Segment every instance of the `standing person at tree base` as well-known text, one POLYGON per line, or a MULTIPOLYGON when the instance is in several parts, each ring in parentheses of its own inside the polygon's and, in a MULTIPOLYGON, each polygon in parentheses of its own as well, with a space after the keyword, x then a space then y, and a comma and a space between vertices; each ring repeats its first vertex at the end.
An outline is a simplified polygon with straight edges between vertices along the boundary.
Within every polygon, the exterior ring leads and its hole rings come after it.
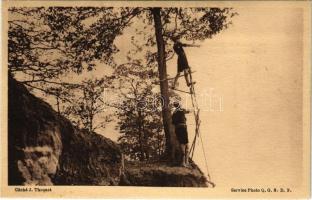
POLYGON ((184 72, 184 76, 186 81, 187 86, 189 86, 193 84, 195 84, 195 82, 192 83, 190 79, 190 75, 191 71, 188 63, 186 55, 184 51, 183 47, 199 47, 199 45, 193 45, 181 43, 177 37, 173 37, 172 39, 174 43, 173 48, 175 52, 178 56, 177 63, 177 74, 174 80, 174 82, 172 88, 173 89, 174 89, 179 77, 181 72, 184 72))
POLYGON ((186 119, 185 114, 190 112, 186 110, 181 108, 180 104, 178 102, 174 102, 173 104, 175 108, 175 109, 172 115, 172 123, 174 124, 175 128, 175 132, 180 145, 181 150, 182 154, 182 161, 181 165, 184 167, 185 167, 189 164, 188 159, 189 155, 188 154, 188 134, 187 130, 186 119))

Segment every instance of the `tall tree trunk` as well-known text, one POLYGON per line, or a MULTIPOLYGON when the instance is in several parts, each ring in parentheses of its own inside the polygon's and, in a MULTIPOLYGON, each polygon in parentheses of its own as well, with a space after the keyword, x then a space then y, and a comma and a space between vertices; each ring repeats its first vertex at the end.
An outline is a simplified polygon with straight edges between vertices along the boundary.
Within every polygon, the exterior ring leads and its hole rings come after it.
POLYGON ((90 113, 89 111, 90 115, 90 132, 93 132, 93 122, 94 114, 93 110, 95 109, 94 106, 95 101, 94 97, 94 93, 92 90, 92 96, 89 98, 91 98, 90 113))
POLYGON ((93 114, 91 114, 90 119, 90 130, 88 131, 93 132, 93 114))
POLYGON ((151 11, 153 15, 155 32, 158 52, 158 66, 159 76, 160 84, 160 90, 163 103, 162 108, 162 118, 166 141, 165 146, 165 155, 168 156, 173 156, 173 154, 175 146, 175 141, 172 136, 173 132, 171 128, 171 115, 169 105, 169 94, 168 85, 167 74, 166 65, 165 50, 165 46, 162 33, 162 28, 163 30, 161 19, 161 13, 160 15, 161 8, 151 8, 151 11))
POLYGON ((138 112, 138 118, 137 123, 139 132, 139 136, 140 152, 140 161, 143 161, 145 156, 144 155, 144 146, 143 139, 144 135, 143 137, 144 132, 143 134, 142 124, 141 113, 139 109, 138 112))
POLYGON ((57 111, 59 115, 60 113, 60 109, 59 96, 57 94, 56 98, 57 104, 57 111))

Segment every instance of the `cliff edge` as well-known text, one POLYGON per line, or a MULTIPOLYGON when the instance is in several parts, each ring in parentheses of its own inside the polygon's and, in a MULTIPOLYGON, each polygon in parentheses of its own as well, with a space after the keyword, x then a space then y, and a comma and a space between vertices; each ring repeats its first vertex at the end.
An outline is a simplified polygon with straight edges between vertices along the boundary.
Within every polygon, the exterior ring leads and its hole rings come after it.
POLYGON ((119 185, 121 161, 121 153, 118 145, 106 138, 96 133, 90 133, 77 129, 65 118, 61 116, 47 103, 31 94, 22 84, 9 77, 8 133, 9 167, 9 185, 119 185))

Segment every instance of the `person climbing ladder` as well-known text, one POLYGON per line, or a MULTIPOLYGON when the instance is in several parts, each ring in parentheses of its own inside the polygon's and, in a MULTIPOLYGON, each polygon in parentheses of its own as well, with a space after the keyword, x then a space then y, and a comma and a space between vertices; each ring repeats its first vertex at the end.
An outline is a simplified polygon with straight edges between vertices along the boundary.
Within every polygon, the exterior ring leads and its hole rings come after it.
POLYGON ((184 72, 184 76, 188 87, 196 83, 190 81, 190 77, 189 77, 191 72, 190 68, 188 64, 187 58, 185 53, 183 47, 200 47, 200 45, 196 45, 186 44, 180 42, 178 37, 173 37, 172 40, 174 43, 173 48, 175 52, 178 56, 177 63, 177 74, 174 80, 172 87, 172 89, 175 89, 175 87, 181 72, 184 72))

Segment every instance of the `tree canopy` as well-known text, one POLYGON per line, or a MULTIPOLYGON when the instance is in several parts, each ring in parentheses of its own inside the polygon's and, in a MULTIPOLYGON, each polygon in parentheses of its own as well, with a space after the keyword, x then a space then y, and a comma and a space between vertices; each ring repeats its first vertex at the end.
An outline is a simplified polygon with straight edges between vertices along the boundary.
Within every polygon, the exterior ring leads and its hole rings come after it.
POLYGON ((95 67, 94 61, 98 60, 109 65, 113 65, 112 55, 118 51, 114 44, 114 40, 118 35, 122 34, 122 30, 129 25, 131 17, 137 12, 137 8, 122 8, 118 9, 109 7, 52 7, 28 8, 24 7, 20 8, 13 7, 9 9, 9 29, 8 34, 9 72, 14 73, 21 72, 27 75, 27 81, 32 82, 45 82, 58 77, 69 71, 81 73, 84 68, 91 70, 95 67))
MULTIPOLYGON (((134 7, 136 8, 124 7, 115 8, 111 7, 11 7, 9 10, 9 30, 8 34, 9 66, 9 71, 13 73, 21 71, 30 76, 30 81, 42 81, 54 78, 68 71, 73 71, 81 74, 83 67, 90 70, 94 68, 94 61, 99 60, 107 64, 114 65, 112 55, 118 51, 118 47, 115 46, 114 41, 119 35, 126 34, 122 31, 127 27, 130 26, 135 19, 135 23, 142 23, 142 28, 136 28, 136 35, 143 35, 145 39, 145 46, 140 48, 155 46, 155 36, 153 32, 153 22, 150 8, 134 7)), ((229 26, 231 23, 230 19, 236 14, 231 8, 181 8, 171 7, 161 9, 161 15, 163 24, 163 34, 166 44, 170 45, 170 37, 178 37, 190 41, 204 40, 213 36, 229 26)), ((146 57, 147 63, 156 61, 154 53, 154 59, 149 56, 146 57)), ((168 52, 172 52, 171 48, 167 48, 168 52)))

